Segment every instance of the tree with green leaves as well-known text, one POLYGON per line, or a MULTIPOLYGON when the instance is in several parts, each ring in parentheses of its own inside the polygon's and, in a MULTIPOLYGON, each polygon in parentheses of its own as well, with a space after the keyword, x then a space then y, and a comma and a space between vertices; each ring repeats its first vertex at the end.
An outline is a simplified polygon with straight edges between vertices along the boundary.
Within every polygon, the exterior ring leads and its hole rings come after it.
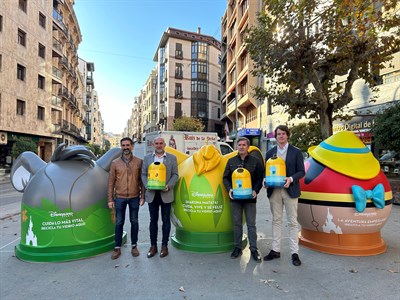
POLYGON ((96 144, 90 143, 89 143, 85 145, 88 149, 89 148, 97 157, 101 155, 102 153, 100 146, 96 144))
POLYGON ((201 131, 203 131, 205 127, 201 120, 191 117, 183 116, 174 120, 173 125, 172 123, 173 129, 173 130, 178 131, 203 132, 201 131))
POLYGON ((104 149, 104 153, 106 153, 109 149, 110 151, 111 145, 111 144, 109 140, 107 139, 104 140, 104 146, 105 144, 104 149))
POLYGON ((345 115, 343 110, 352 100, 351 88, 356 80, 363 79, 371 89, 375 89, 377 76, 384 63, 390 61, 394 53, 400 50, 400 14, 393 12, 398 4, 397 0, 372 1, 368 0, 300 0, 296 1, 280 0, 264 0, 265 10, 259 14, 256 26, 251 27, 245 40, 247 49, 255 65, 253 75, 265 77, 265 86, 255 88, 255 94, 258 99, 265 99, 274 105, 282 105, 291 117, 305 117, 319 121, 323 140, 332 135, 332 121, 345 115), (338 76, 343 76, 342 84, 338 84, 338 76))
POLYGON ((23 137, 18 137, 13 144, 11 152, 11 156, 15 159, 16 158, 22 153, 28 151, 35 152, 33 153, 38 154, 38 145, 36 141, 35 143, 32 139, 23 137))
POLYGON ((398 100, 397 103, 391 106, 390 106, 380 113, 376 115, 372 129, 375 144, 381 149, 392 150, 400 153, 400 103, 398 100))
POLYGON ((309 147, 318 145, 322 140, 321 130, 319 124, 315 122, 311 121, 307 123, 301 123, 290 128, 290 137, 289 142, 299 148, 303 152, 307 152, 309 147))

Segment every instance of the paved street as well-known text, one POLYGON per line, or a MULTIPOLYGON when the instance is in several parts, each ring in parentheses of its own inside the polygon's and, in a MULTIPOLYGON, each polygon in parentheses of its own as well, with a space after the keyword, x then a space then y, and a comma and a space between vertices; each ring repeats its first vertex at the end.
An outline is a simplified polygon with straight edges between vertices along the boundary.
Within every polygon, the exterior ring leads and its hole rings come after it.
MULTIPOLYGON (((1 233, 0 252, 0 299, 106 299, 292 299, 399 299, 400 289, 400 206, 394 205, 389 220, 382 230, 382 235, 387 244, 387 252, 381 255, 366 257, 349 257, 324 254, 300 246, 300 254, 303 264, 299 267, 294 267, 291 263, 287 238, 283 239, 281 259, 258 264, 251 259, 247 247, 241 259, 231 260, 228 253, 208 254, 186 252, 170 246, 170 255, 162 259, 157 256, 151 259, 146 258, 149 243, 148 224, 149 220, 147 204, 140 210, 139 257, 133 258, 130 254, 129 245, 124 246, 122 256, 116 261, 110 260, 111 252, 83 260, 61 263, 31 263, 18 260, 14 255, 14 248, 19 242, 20 228, 19 201, 1 205, 0 222, 1 233)), ((259 248, 264 256, 268 253, 271 242, 271 217, 264 190, 259 197, 257 223, 259 248)), ((7 196, 10 192, 3 182, 1 186, 1 203, 11 201, 7 196)), ((285 227, 284 234, 288 235, 285 227)))

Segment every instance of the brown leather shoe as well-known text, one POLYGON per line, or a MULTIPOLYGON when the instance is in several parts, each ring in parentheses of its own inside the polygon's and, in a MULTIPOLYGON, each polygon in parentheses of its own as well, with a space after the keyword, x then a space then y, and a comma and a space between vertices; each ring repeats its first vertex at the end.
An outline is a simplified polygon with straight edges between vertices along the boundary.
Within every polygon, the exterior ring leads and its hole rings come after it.
POLYGON ((120 257, 121 253, 121 249, 119 248, 115 248, 113 251, 111 258, 113 260, 114 260, 120 257))
POLYGON ((132 247, 131 252, 132 256, 135 257, 139 256, 139 254, 140 254, 138 249, 137 246, 133 246, 135 247, 132 247))
POLYGON ((147 254, 147 257, 150 258, 154 256, 155 256, 155 255, 158 251, 157 247, 156 245, 152 245, 149 250, 147 254))
POLYGON ((161 258, 166 257, 168 254, 168 247, 166 246, 162 246, 161 250, 160 255, 161 258))

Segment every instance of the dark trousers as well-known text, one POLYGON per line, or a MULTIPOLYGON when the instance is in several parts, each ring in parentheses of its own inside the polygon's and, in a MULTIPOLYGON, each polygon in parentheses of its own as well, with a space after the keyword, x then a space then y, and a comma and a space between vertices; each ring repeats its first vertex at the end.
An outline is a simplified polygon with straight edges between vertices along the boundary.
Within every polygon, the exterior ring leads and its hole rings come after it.
POLYGON ((238 200, 234 201, 231 201, 231 206, 232 216, 234 228, 234 241, 235 247, 242 249, 243 229, 243 223, 242 219, 244 211, 248 232, 249 247, 251 251, 257 250, 257 241, 256 218, 256 203, 251 203, 243 201, 238 200))
POLYGON ((150 239, 151 245, 157 245, 158 226, 159 212, 161 206, 162 230, 162 245, 167 246, 168 244, 171 227, 170 215, 171 209, 171 203, 163 203, 160 192, 156 192, 156 193, 152 202, 148 204, 149 208, 150 216, 150 224, 149 228, 150 232, 150 239))
POLYGON ((114 200, 115 204, 116 217, 115 236, 115 247, 121 247, 122 241, 123 229, 125 221, 126 207, 129 206, 129 215, 131 226, 131 241, 132 245, 137 245, 139 225, 138 221, 139 203, 139 197, 135 198, 130 198, 126 199, 122 198, 117 198, 114 200))

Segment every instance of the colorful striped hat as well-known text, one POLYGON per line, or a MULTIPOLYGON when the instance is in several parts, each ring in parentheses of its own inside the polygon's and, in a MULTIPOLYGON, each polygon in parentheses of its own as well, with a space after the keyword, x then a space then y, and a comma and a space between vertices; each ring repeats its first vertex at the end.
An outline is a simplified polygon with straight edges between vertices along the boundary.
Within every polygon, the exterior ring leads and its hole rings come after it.
POLYGON ((331 136, 317 146, 310 147, 308 151, 311 157, 322 164, 337 172, 357 179, 366 180, 376 177, 380 171, 380 166, 378 160, 374 157, 369 148, 365 146, 363 142, 353 132, 345 131, 341 131, 331 136))

